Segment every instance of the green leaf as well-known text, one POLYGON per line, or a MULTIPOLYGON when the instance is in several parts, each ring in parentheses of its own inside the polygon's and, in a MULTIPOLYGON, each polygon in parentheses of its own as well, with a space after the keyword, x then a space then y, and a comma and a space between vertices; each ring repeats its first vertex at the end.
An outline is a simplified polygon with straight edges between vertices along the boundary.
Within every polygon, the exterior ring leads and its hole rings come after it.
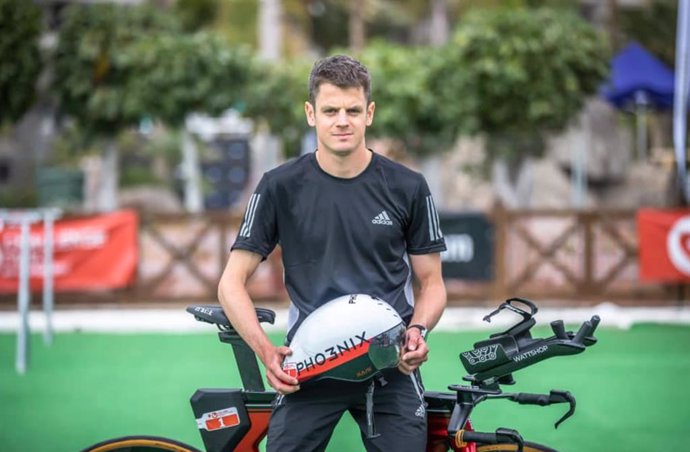
POLYGON ((607 74, 609 53, 605 39, 584 20, 572 12, 547 8, 531 9, 500 9, 472 10, 456 29, 451 43, 442 49, 445 72, 455 68, 465 73, 464 77, 447 78, 443 88, 447 98, 462 92, 473 92, 477 97, 471 112, 476 128, 470 132, 485 134, 488 139, 490 157, 542 153, 545 135, 562 130, 577 116, 586 98, 594 93, 607 74))
POLYGON ((35 87, 42 65, 38 44, 41 28, 41 14, 39 8, 29 1, 21 0, 0 0, 0 127, 7 121, 18 121, 34 101, 35 95, 35 87))

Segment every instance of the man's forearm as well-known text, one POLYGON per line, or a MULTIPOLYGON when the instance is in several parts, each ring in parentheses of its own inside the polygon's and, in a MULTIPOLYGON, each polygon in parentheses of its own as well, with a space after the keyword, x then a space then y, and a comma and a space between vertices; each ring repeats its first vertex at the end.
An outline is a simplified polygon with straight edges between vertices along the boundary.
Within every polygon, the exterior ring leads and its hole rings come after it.
POLYGON ((263 363, 266 348, 272 345, 260 324, 257 317, 254 305, 246 290, 234 290, 230 287, 225 288, 221 282, 218 293, 220 303, 226 315, 237 332, 249 346, 259 357, 263 363))
POLYGON ((447 299, 445 286, 442 280, 436 282, 427 284, 421 287, 415 304, 414 313, 410 324, 419 324, 424 326, 429 330, 433 329, 436 325, 441 317, 446 306, 447 299))
POLYGON ((233 251, 218 286, 218 299, 226 315, 237 332, 263 362, 266 355, 265 351, 272 345, 260 324, 257 317, 254 305, 246 289, 246 284, 260 262, 260 256, 241 251, 233 251))
POLYGON ((420 287, 417 299, 415 303, 411 324, 418 324, 423 326, 430 330, 437 324, 446 306, 446 292, 441 269, 441 258, 440 253, 432 253, 434 254, 416 255, 410 255, 412 267, 420 287))

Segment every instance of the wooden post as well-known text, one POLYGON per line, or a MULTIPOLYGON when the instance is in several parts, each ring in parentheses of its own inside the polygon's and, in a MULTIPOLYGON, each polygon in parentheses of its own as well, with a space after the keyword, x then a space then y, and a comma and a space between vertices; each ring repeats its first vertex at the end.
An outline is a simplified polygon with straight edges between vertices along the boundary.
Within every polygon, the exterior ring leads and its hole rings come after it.
POLYGON ((364 14, 365 0, 353 0, 350 2, 349 23, 349 40, 350 48, 355 54, 359 54, 365 46, 366 36, 364 14))
POLYGON ((595 249, 593 227, 595 216, 590 212, 578 214, 578 216, 584 230, 584 256, 583 269, 584 273, 580 289, 581 293, 590 294, 596 292, 596 282, 594 276, 595 249))
POLYGON ((493 301, 501 301, 507 298, 507 271, 506 264, 507 242, 507 235, 509 218, 509 214, 501 202, 497 200, 492 213, 495 231, 494 256, 494 276, 492 286, 490 292, 493 301))

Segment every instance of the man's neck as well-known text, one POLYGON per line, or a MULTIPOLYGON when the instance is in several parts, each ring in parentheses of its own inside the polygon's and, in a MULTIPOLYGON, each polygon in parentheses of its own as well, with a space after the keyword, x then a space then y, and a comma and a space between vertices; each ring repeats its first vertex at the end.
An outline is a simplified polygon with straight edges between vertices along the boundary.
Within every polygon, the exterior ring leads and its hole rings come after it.
POLYGON ((318 164, 321 169, 332 176, 340 178, 354 178, 363 172, 367 167, 373 157, 373 153, 365 147, 361 149, 342 156, 337 155, 329 152, 317 150, 315 155, 318 164))

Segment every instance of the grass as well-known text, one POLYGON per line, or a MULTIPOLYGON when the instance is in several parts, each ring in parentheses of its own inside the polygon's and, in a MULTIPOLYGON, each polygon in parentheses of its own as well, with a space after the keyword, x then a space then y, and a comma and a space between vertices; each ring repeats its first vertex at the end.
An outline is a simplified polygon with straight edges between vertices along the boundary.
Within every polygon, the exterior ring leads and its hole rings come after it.
MULTIPOLYGON (((237 387, 240 381, 228 346, 220 343, 210 329, 208 334, 169 335, 155 334, 58 334, 52 347, 45 346, 38 335, 32 336, 32 357, 28 373, 22 377, 14 372, 14 335, 0 335, 0 442, 2 451, 75 451, 106 438, 136 434, 167 436, 203 448, 188 399, 198 387, 237 387)), ((601 342, 580 356, 556 358, 517 373, 515 391, 547 392, 553 388, 570 390, 578 400, 576 414, 555 431, 552 424, 566 411, 564 406, 539 407, 515 405, 505 401, 492 401, 480 406, 472 417, 477 429, 488 431, 500 427, 516 428, 529 440, 544 443, 562 451, 686 450, 687 427, 690 423, 690 392, 685 386, 690 370, 690 327, 643 325, 624 331, 603 329, 597 333, 601 342)), ((430 336, 431 360, 423 367, 426 389, 445 390, 448 384, 460 382, 463 372, 457 356, 487 334, 477 332, 439 333, 430 336)), ((345 415, 331 442, 331 451, 363 451, 354 423, 345 415)), ((538 330, 534 336, 546 335, 548 331, 538 330)))

